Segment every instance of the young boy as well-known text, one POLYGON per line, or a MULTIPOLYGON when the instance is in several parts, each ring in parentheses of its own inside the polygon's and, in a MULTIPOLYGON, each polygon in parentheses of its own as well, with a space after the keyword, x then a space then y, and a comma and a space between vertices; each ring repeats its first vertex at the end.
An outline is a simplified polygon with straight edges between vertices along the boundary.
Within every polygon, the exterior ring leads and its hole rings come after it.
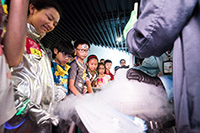
POLYGON ((100 58, 100 63, 103 63, 104 65, 104 61, 105 62, 103 58, 101 60, 100 58))
POLYGON ((114 81, 114 76, 110 71, 112 65, 112 61, 110 60, 105 60, 104 64, 105 64, 106 69, 105 74, 110 75, 112 81, 113 79, 114 81))
POLYGON ((66 89, 66 94, 68 94, 68 71, 70 68, 71 67, 67 64, 70 63, 73 58, 74 50, 73 51, 73 46, 70 41, 65 41, 59 40, 55 45, 55 46, 53 50, 54 56, 54 60, 52 62, 52 69, 54 80, 54 81, 57 85, 61 85, 65 87, 66 89))
POLYGON ((69 88, 74 95, 80 95, 85 93, 84 90, 84 84, 86 84, 87 88, 89 93, 93 93, 90 80, 87 78, 86 73, 86 68, 87 68, 83 61, 86 57, 87 57, 90 46, 88 42, 89 41, 87 41, 83 39, 79 39, 74 42, 74 44, 75 52, 77 56, 76 55, 75 60, 69 65, 71 66, 69 78, 69 88))

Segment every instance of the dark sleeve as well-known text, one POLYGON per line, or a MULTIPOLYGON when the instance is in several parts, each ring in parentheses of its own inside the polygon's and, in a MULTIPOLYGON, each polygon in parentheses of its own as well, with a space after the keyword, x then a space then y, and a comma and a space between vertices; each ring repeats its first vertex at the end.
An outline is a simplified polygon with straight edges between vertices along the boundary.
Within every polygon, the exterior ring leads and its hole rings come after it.
POLYGON ((141 13, 138 19, 138 20, 134 25, 132 29, 128 32, 126 41, 127 41, 128 48, 131 53, 136 56, 141 57, 148 57, 152 55, 157 56, 159 56, 167 50, 173 47, 173 44, 176 39, 183 28, 187 23, 189 20, 198 1, 199 0, 174 0, 173 2, 170 0, 141 0, 141 4, 140 7, 141 13))
POLYGON ((111 72, 111 80, 114 80, 114 76, 111 72))
POLYGON ((75 61, 73 61, 70 65, 69 75, 69 79, 71 79, 75 80, 77 75, 77 66, 75 61))

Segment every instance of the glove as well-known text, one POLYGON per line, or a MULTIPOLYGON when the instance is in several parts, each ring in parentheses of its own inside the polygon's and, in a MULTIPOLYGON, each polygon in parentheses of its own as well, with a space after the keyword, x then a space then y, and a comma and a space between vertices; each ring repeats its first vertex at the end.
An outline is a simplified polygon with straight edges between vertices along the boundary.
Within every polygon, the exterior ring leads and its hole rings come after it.
POLYGON ((51 119, 51 123, 55 126, 57 126, 59 123, 59 117, 57 116, 53 116, 49 119, 51 119))
POLYGON ((128 33, 130 29, 132 29, 134 24, 137 20, 137 13, 134 9, 131 13, 131 14, 130 18, 123 31, 123 35, 126 40, 127 33, 128 33))
POLYGON ((55 93, 55 101, 58 102, 64 100, 64 99, 67 95, 66 94, 67 91, 65 87, 59 85, 55 85, 54 89, 55 93))
MULTIPOLYGON (((41 106, 33 105, 29 110, 29 115, 31 119, 31 120, 37 122, 38 125, 42 127, 43 126, 49 125, 52 124, 55 126, 57 126, 59 122, 59 118, 57 116, 53 116, 51 115, 40 107, 41 106)), ((31 106, 31 104, 28 105, 31 106)))
POLYGON ((16 116, 19 116, 26 117, 27 114, 31 120, 37 123, 37 125, 42 126, 40 127, 44 126, 52 124, 51 123, 55 125, 59 124, 58 123, 58 118, 54 116, 51 116, 48 112, 43 109, 42 109, 40 105, 36 104, 31 101, 25 96, 20 92, 19 91, 15 91, 15 105, 18 112, 17 111, 16 116))
POLYGON ((132 80, 136 80, 140 82, 143 82, 148 84, 152 84, 158 86, 162 86, 163 88, 163 85, 160 79, 161 78, 156 77, 152 77, 145 73, 139 70, 132 68, 130 68, 127 72, 126 77, 128 78, 126 79, 132 80))

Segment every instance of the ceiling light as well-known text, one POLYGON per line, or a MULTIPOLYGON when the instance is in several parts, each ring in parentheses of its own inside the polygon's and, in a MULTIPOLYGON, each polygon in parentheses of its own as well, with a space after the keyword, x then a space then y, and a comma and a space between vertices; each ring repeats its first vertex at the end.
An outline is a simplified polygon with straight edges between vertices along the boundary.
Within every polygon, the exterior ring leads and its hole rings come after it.
POLYGON ((122 37, 120 36, 121 37, 117 37, 117 42, 122 42, 122 37))

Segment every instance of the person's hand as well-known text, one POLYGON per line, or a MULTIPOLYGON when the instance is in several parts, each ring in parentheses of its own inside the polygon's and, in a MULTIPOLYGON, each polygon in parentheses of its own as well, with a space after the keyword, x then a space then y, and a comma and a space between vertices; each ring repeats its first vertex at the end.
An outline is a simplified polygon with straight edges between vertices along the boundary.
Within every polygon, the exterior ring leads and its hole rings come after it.
POLYGON ((151 84, 158 86, 161 85, 159 86, 163 86, 163 85, 161 81, 158 77, 152 77, 145 73, 139 70, 132 68, 130 68, 127 72, 126 76, 128 80, 137 80, 137 81, 146 83, 151 84))
POLYGON ((64 100, 66 96, 66 88, 62 86, 58 85, 56 85, 54 89, 55 93, 55 101, 58 102, 64 100))
POLYGON ((87 92, 87 88, 84 87, 83 92, 83 94, 86 94, 87 92))
POLYGON ((94 81, 92 81, 91 85, 92 87, 96 87, 97 85, 97 83, 95 79, 94 81))

